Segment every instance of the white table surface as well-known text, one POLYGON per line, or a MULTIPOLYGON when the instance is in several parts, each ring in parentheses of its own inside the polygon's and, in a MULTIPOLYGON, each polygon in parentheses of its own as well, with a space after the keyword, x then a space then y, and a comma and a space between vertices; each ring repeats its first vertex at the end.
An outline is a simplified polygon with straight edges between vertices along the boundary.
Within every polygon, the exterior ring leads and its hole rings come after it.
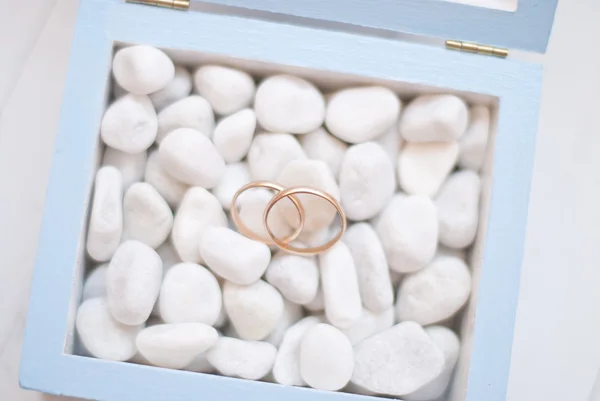
MULTIPOLYGON (((600 49, 596 39, 600 37, 600 2, 596 0, 560 0, 553 34, 545 63, 546 71, 525 257, 513 351, 508 401, 599 401, 600 396, 590 396, 600 365, 600 107, 600 49)), ((18 367, 30 282, 64 81, 77 0, 0 0, 0 189, 0 253, 3 261, 0 273, 0 399, 10 401, 50 400, 63 401, 67 398, 46 396, 18 389, 18 367)))

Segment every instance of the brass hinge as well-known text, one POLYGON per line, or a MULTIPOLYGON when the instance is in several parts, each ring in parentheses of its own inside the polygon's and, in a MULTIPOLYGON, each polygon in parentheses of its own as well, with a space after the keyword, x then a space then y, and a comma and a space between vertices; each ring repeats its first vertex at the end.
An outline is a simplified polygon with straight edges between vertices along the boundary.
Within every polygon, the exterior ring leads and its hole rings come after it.
POLYGON ((446 48, 453 50, 487 55, 502 58, 506 58, 508 55, 508 49, 489 46, 485 45, 481 45, 473 43, 451 40, 446 40, 446 48))
POLYGON ((141 4, 159 7, 175 9, 182 10, 188 10, 190 4, 190 0, 125 0, 129 3, 141 4))

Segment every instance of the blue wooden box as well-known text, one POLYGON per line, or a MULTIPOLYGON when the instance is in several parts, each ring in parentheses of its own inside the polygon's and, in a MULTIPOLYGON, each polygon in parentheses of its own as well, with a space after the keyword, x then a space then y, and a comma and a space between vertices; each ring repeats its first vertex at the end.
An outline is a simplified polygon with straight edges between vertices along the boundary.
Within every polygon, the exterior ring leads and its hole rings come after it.
POLYGON ((505 401, 506 394, 538 119, 542 72, 540 65, 448 50, 434 40, 418 44, 400 40, 398 33, 471 41, 538 52, 545 52, 557 0, 519 0, 516 11, 495 10, 436 0, 211 0, 227 7, 215 13, 201 12, 195 3, 187 13, 127 3, 122 0, 81 0, 40 238, 21 364, 20 381, 22 387, 56 394, 111 401, 175 401, 184 400, 231 401, 358 400, 364 396, 305 389, 89 358, 73 355, 74 317, 80 299, 84 262, 83 239, 93 179, 101 151, 97 133, 108 95, 108 80, 114 46, 124 43, 145 43, 165 49, 175 59, 182 62, 216 61, 240 66, 259 74, 287 70, 333 86, 347 83, 380 82, 405 94, 442 91, 459 93, 471 102, 494 105, 496 125, 492 161, 487 167, 487 189, 484 195, 485 220, 474 250, 474 295, 466 311, 462 334, 464 344, 452 392, 454 401, 505 401), (280 22, 284 13, 294 24, 280 22))

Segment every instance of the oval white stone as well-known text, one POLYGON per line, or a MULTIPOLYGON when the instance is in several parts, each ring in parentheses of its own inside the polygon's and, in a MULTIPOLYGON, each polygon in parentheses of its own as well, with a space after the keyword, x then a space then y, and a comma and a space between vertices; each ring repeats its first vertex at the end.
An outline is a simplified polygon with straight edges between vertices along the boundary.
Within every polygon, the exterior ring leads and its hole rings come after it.
POLYGON ((147 183, 137 183, 132 185, 126 193, 123 201, 124 239, 134 239, 140 241, 153 248, 160 246, 167 238, 171 231, 173 223, 173 214, 167 203, 153 187, 147 183))
POLYGON ((82 292, 82 301, 93 298, 100 297, 106 297, 106 273, 109 264, 105 263, 93 269, 87 277, 84 284, 82 292))
POLYGON ((232 164, 226 165, 224 173, 218 185, 212 191, 225 210, 230 210, 235 193, 243 186, 247 184, 251 181, 251 178, 247 162, 241 162, 232 164))
POLYGON ((459 167, 466 169, 470 169, 476 172, 480 170, 483 164, 487 150, 488 140, 490 132, 490 110, 485 106, 472 106, 470 113, 471 121, 466 132, 462 137, 460 142, 459 167))
POLYGON ((116 80, 121 87, 134 94, 145 95, 165 88, 173 79, 175 72, 174 64, 166 54, 160 50, 150 46, 141 45, 139 46, 133 46, 121 49, 115 54, 113 62, 113 73, 116 80))
POLYGON ((364 308, 359 320, 351 327, 342 331, 349 339, 353 345, 357 344, 366 339, 393 326, 395 322, 395 309, 391 307, 384 311, 379 313, 374 313, 364 308))
POLYGON ((102 166, 112 166, 116 168, 121 172, 123 188, 124 192, 134 183, 142 180, 144 176, 144 172, 146 168, 147 159, 147 155, 146 151, 134 154, 130 154, 107 146, 104 152, 102 166))
POLYGON ((190 128, 198 131, 208 138, 212 137, 214 129, 214 115, 210 104, 203 98, 197 95, 193 95, 182 99, 172 104, 161 111, 158 115, 158 132, 156 137, 156 141, 159 145, 164 138, 170 134, 171 132, 180 128, 190 128))
POLYGON ((267 281, 278 289, 284 297, 293 302, 302 305, 310 302, 316 297, 319 281, 319 272, 316 261, 314 257, 305 257, 288 254, 284 252, 278 252, 271 260, 265 275, 267 281))
POLYGON ((213 141, 217 149, 227 163, 233 163, 238 162, 246 156, 250 148, 256 127, 256 117, 253 109, 244 109, 222 119, 217 125, 214 132, 213 141))
POLYGON ((248 73, 233 68, 215 65, 206 65, 201 67, 195 72, 194 77, 195 86, 200 95, 207 99, 217 114, 226 115, 233 113, 249 106, 255 94, 255 84, 252 78, 248 73))
POLYGON ((152 102, 156 110, 159 111, 179 100, 180 100, 190 95, 192 88, 192 82, 191 75, 185 67, 176 66, 173 78, 167 86, 149 95, 152 102))
POLYGON ((339 173, 343 158, 348 147, 344 142, 328 133, 325 129, 321 127, 305 135, 300 136, 299 140, 307 155, 310 159, 323 161, 328 165, 335 177, 337 177, 339 173))
POLYGON ((418 97, 407 105, 400 120, 399 127, 400 132, 404 139, 413 142, 448 142, 455 141, 461 137, 465 132, 467 128, 469 117, 469 112, 466 103, 459 97, 452 95, 424 95, 418 97))
POLYGON ((293 136, 288 134, 268 133, 255 135, 250 147, 247 158, 251 174, 254 180, 261 180, 274 181, 278 176, 283 168, 292 161, 305 159, 307 158, 302 148, 299 143, 293 136))
POLYGON ((236 377, 251 380, 259 380, 268 374, 272 367, 276 356, 277 350, 274 346, 266 342, 254 341, 246 341, 238 339, 226 337, 222 337, 217 342, 217 344, 207 351, 207 359, 220 373, 226 376, 236 377))
POLYGON ((173 207, 177 207, 183 198, 189 186, 177 180, 165 171, 160 162, 158 151, 154 151, 149 154, 144 177, 145 181, 152 185, 167 202, 173 207))

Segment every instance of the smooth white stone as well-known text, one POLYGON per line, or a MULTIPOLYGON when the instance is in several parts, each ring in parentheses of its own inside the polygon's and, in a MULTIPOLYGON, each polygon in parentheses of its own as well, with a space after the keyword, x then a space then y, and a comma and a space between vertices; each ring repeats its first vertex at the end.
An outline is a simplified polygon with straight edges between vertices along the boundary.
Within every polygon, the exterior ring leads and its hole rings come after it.
POLYGON ((238 163, 230 164, 225 167, 225 171, 218 185, 214 188, 212 192, 220 202, 222 206, 225 210, 230 210, 235 193, 243 186, 247 184, 252 180, 247 162, 240 162, 238 163))
POLYGON ((325 301, 321 282, 319 282, 319 284, 316 297, 308 303, 304 305, 303 306, 309 311, 314 313, 321 312, 325 309, 325 301))
POLYGON ((244 109, 222 119, 217 125, 214 132, 213 141, 217 149, 227 163, 235 163, 241 161, 248 153, 254 134, 256 127, 256 117, 253 109, 244 109))
POLYGON ((349 339, 352 344, 353 345, 357 344, 366 339, 393 326, 395 322, 395 309, 391 307, 384 311, 379 313, 374 313, 364 308, 360 319, 351 327, 342 331, 349 339))
POLYGON ((273 368, 273 375, 276 382, 280 384, 292 386, 304 386, 305 382, 302 378, 300 371, 300 345, 304 336, 309 329, 321 322, 319 318, 312 316, 303 319, 297 322, 286 331, 278 351, 273 368))
POLYGON ((298 77, 287 75, 277 75, 265 79, 259 86, 257 90, 254 105, 258 121, 266 130, 274 132, 285 132, 295 134, 304 134, 312 131, 321 126, 325 118, 325 101, 323 96, 313 84, 298 77))
POLYGON ((283 312, 275 327, 265 340, 277 347, 279 347, 288 328, 298 321, 304 316, 304 312, 301 306, 290 301, 284 298, 284 307, 283 312))
POLYGON ((451 317, 463 307, 468 300, 471 290, 471 277, 469 269, 463 261, 457 258, 449 257, 439 257, 421 271, 405 277, 398 290, 396 306, 396 316, 399 321, 411 320, 423 325, 428 325, 443 321, 451 317))
POLYGON ((477 172, 481 169, 485 158, 490 132, 490 110, 485 106, 473 106, 470 111, 471 120, 466 132, 462 137, 460 143, 460 151, 458 164, 461 168, 470 169, 477 172))
POLYGON ((149 95, 152 102, 156 110, 159 111, 172 104, 190 95, 192 88, 192 80, 191 75, 188 70, 180 66, 176 66, 173 78, 167 86, 149 95))
POLYGON ((254 283, 263 275, 269 264, 271 258, 271 254, 268 246, 263 243, 252 240, 226 227, 208 227, 200 244, 200 251, 203 258, 210 269, 221 277, 233 283, 241 285, 246 285, 254 283))
POLYGON ((401 151, 398 162, 398 171, 399 183, 402 189, 407 193, 413 195, 417 195, 434 196, 438 191, 456 164, 459 150, 459 146, 457 142, 447 142, 425 143, 407 142, 401 151))
POLYGON ((172 104, 161 111, 158 115, 158 132, 156 137, 156 141, 159 145, 171 132, 180 128, 189 128, 194 129, 210 139, 213 134, 215 124, 213 111, 207 100, 197 95, 193 95, 182 99, 172 104))
POLYGON ((273 365, 277 353, 277 349, 269 343, 257 341, 246 341, 234 338, 222 337, 217 342, 217 344, 207 351, 207 359, 222 375, 251 380, 259 380, 269 373, 273 365))
POLYGON ((100 297, 106 297, 106 275, 108 264, 106 263, 95 268, 90 272, 85 281, 82 292, 82 301, 93 298, 100 297))
POLYGON ((130 154, 110 147, 106 147, 103 157, 102 166, 112 166, 118 169, 121 173, 123 187, 123 191, 126 191, 133 183, 142 181, 146 167, 147 159, 147 152, 145 151, 134 154, 130 154))
POLYGON ((142 45, 124 48, 118 51, 114 57, 112 70, 115 78, 119 85, 128 91, 135 94, 144 95, 155 92, 164 88, 173 80, 175 73, 175 68, 173 63, 165 53, 158 49, 150 46, 142 45))
POLYGON ((399 124, 399 130, 404 139, 413 142, 448 142, 455 141, 461 137, 466 131, 469 119, 469 111, 467 105, 461 98, 453 95, 423 95, 410 102, 405 108, 399 124))
POLYGON ((328 133, 324 128, 320 127, 310 133, 300 136, 299 140, 306 154, 310 159, 323 161, 328 165, 335 177, 339 175, 340 168, 346 151, 348 147, 344 142, 328 133))
POLYGON ((376 139, 375 142, 382 147, 385 152, 392 163, 394 168, 394 175, 396 175, 397 165, 398 161, 398 157, 404 142, 400 134, 399 135, 397 124, 393 124, 388 131, 381 136, 376 139))
POLYGON ((149 183, 135 183, 128 190, 125 195, 123 202, 123 219, 124 223, 123 236, 123 240, 132 239, 140 241, 153 248, 157 248, 166 240, 170 233, 173 225, 173 214, 168 204, 154 188, 149 183))
POLYGON ((376 228, 377 233, 384 248, 390 269, 400 273, 408 273, 418 271, 428 264, 434 257, 437 247, 438 232, 437 211, 435 205, 428 197, 419 195, 409 196, 400 194, 395 196, 383 212, 376 228))
POLYGON ((200 250, 200 245, 204 236, 205 231, 210 227, 227 227, 227 218, 218 199, 204 188, 194 187, 188 190, 183 199, 175 216, 171 237, 174 246, 183 261, 203 263, 203 259, 200 250))
POLYGON ((164 278, 160 292, 159 304, 160 314, 165 323, 179 323, 192 322, 203 323, 211 326, 215 324, 220 314, 222 307, 222 296, 221 289, 215 277, 205 267, 192 263, 180 263, 171 267, 164 278))
POLYGON ((460 249, 465 248, 472 244, 475 238, 477 231, 479 219, 479 201, 481 189, 481 180, 477 174, 469 170, 464 170, 454 174, 449 178, 440 191, 436 201, 436 205, 438 210, 439 230, 439 238, 441 243, 451 248, 455 248, 460 249))
POLYGON ((393 196, 396 185, 393 165, 382 148, 374 142, 368 142, 357 145, 351 146, 344 157, 339 176, 339 185, 342 205, 346 214, 349 219, 357 221, 370 219, 379 213, 393 196))
POLYGON ((225 308, 232 324, 241 339, 248 340, 261 340, 265 338, 273 331, 282 315, 284 310, 284 305, 282 296, 272 285, 260 280, 248 286, 242 286, 229 282, 225 283, 223 291, 223 299, 225 308))
POLYGON ((401 106, 400 100, 392 91, 383 87, 371 86, 365 87, 343 89, 333 94, 329 99, 327 108, 326 125, 332 134, 349 143, 360 143, 372 140, 384 134, 391 126, 397 122, 401 106))
POLYGON ((322 390, 336 391, 341 389, 350 381, 354 367, 354 362, 352 346, 349 340, 339 329, 327 324, 319 323, 308 329, 301 340, 299 355, 300 365, 300 372, 303 380, 311 387, 322 390))
MULTIPOLYGON (((299 186, 306 187, 310 187, 327 193, 339 202, 340 198, 340 190, 332 173, 327 164, 321 161, 313 160, 296 160, 287 164, 280 173, 276 181, 277 182, 287 188, 299 186)), ((333 206, 326 200, 316 196, 308 194, 298 194, 297 197, 304 209, 305 214, 304 229, 309 232, 314 232, 329 226, 334 221, 337 212, 333 206)), ((290 201, 283 199, 272 211, 283 217, 288 224, 294 227, 299 223, 299 217, 298 212, 293 203, 290 201)))
POLYGON ((321 283, 323 290, 326 316, 331 323, 337 327, 343 329, 351 327, 360 318, 362 311, 362 306, 355 264, 350 251, 345 243, 339 242, 327 251, 319 255, 319 265, 321 273, 321 283))
POLYGON ((290 254, 280 251, 272 259, 266 271, 265 277, 268 282, 279 290, 283 296, 292 302, 301 305, 311 302, 316 296, 319 283, 319 272, 315 257, 304 257, 290 254))
MULTIPOLYGON (((267 205, 274 195, 266 190, 258 189, 245 192, 238 198, 239 216, 242 222, 251 230, 263 238, 269 238, 263 220, 263 216, 267 205)), ((269 214, 268 221, 269 226, 274 234, 279 238, 284 238, 288 236, 292 233, 292 229, 287 223, 283 217, 274 211, 269 214)))
POLYGON ((84 301, 79 307, 77 311, 76 324, 76 328, 83 345, 92 356, 103 359, 117 361, 126 361, 133 357, 136 353, 135 338, 144 325, 125 325, 115 320, 109 312, 106 300, 105 298, 93 298, 84 301))
POLYGON ((219 337, 217 331, 210 326, 200 323, 178 323, 176 324, 161 324, 146 328, 139 333, 136 339, 136 344, 139 351, 152 365, 160 367, 175 369, 181 369, 191 363, 196 356, 213 346, 217 341, 219 337))
POLYGON ((188 189, 188 185, 177 180, 165 171, 160 162, 158 150, 154 150, 149 154, 144 176, 144 180, 153 186, 168 203, 171 207, 176 208, 180 203, 188 189))
POLYGON ((299 143, 291 134, 271 133, 263 133, 255 136, 250 147, 247 158, 251 174, 254 180, 259 180, 274 181, 278 176, 286 165, 295 160, 302 160, 308 158, 299 143))
POLYGON ((450 382, 454 368, 458 359, 460 348, 460 342, 458 336, 451 330, 442 326, 431 326, 424 329, 434 343, 442 352, 444 356, 444 368, 440 375, 414 392, 402 397, 407 401, 429 401, 436 400, 444 394, 450 382))
POLYGON ((360 293, 363 305, 368 309, 374 312, 380 312, 384 311, 393 305, 394 299, 394 295, 387 261, 383 247, 374 229, 367 223, 358 223, 349 227, 344 236, 343 241, 348 247, 354 260, 360 293))
POLYGON ((110 166, 106 166, 99 169, 96 174, 93 198, 88 229, 86 246, 87 252, 92 259, 102 262, 107 261, 112 257, 120 242, 123 228, 122 199, 122 184, 121 173, 114 167, 110 166))
POLYGON ((375 393, 399 396, 413 392, 434 379, 442 372, 444 365, 444 356, 420 325, 413 322, 403 322, 363 341, 355 348, 355 367, 352 379, 353 383, 375 393))
POLYGON ((196 89, 200 95, 207 99, 217 114, 226 115, 236 112, 250 105, 255 93, 255 84, 252 78, 248 73, 233 68, 215 65, 206 65, 199 68, 194 75, 194 81, 196 89))
POLYGON ((148 96, 128 94, 118 99, 107 108, 102 120, 100 133, 102 139, 106 145, 124 152, 134 154, 142 152, 149 148, 156 138, 158 127, 157 115, 151 102, 148 96))

